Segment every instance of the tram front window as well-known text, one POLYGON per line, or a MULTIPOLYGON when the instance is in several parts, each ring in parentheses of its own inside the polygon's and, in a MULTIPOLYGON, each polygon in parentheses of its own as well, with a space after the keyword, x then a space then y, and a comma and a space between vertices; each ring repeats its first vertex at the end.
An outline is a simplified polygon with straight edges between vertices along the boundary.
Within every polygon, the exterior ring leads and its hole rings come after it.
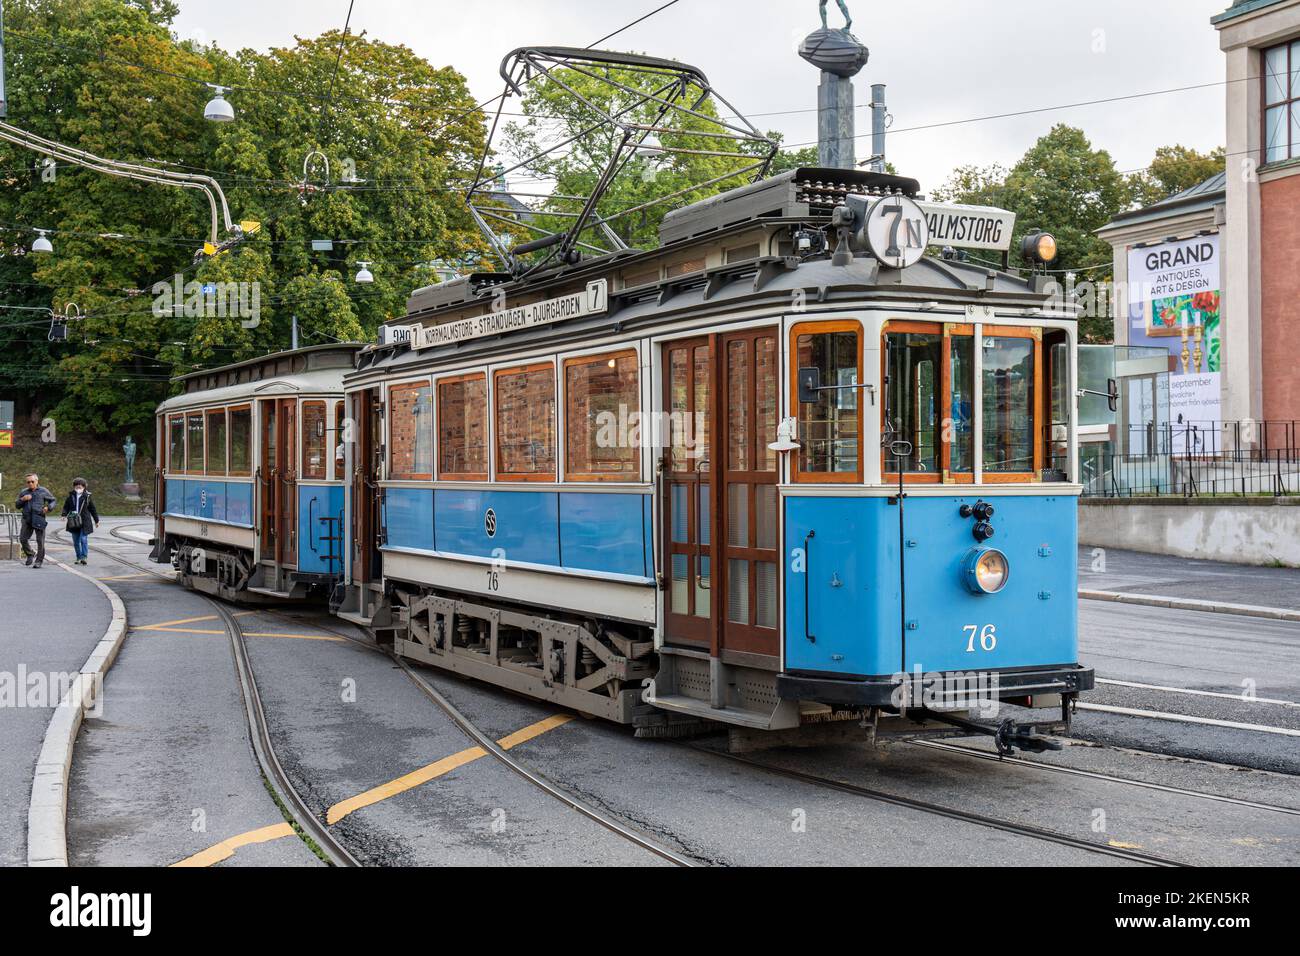
POLYGON ((1035 340, 1023 337, 986 336, 983 341, 982 423, 983 467, 987 473, 1031 473, 1035 471, 1035 340))
POLYGON ((896 457, 886 444, 886 467, 896 474, 900 466, 904 473, 938 474, 940 426, 938 398, 940 394, 943 356, 943 336, 936 334, 908 332, 887 334, 887 407, 886 417, 887 441, 904 441, 911 444, 911 455, 896 457))

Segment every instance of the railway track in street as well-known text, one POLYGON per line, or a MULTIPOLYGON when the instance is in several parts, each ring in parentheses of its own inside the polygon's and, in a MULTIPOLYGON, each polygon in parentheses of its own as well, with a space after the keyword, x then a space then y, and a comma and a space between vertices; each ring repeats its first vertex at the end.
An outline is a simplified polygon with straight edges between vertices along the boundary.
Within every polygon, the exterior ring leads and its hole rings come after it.
POLYGON ((1004 763, 1044 772, 1061 774, 1105 782, 1114 783, 1238 806, 1244 808, 1260 810, 1296 816, 1300 816, 1300 809, 1245 800, 1218 794, 1177 787, 1071 767, 1059 766, 1025 758, 1012 756, 1002 757, 996 754, 961 745, 939 741, 911 740, 912 746, 933 750, 960 754, 974 758, 1004 763))
MULTIPOLYGON (((552 798, 627 841, 677 866, 688 867, 699 866, 699 862, 660 843, 624 824, 614 816, 574 796, 503 749, 492 737, 477 726, 404 660, 339 629, 313 621, 314 626, 367 650, 390 658, 412 682, 465 736, 504 766, 552 798)), ((289 794, 288 803, 295 810, 290 823, 300 823, 299 815, 310 821, 301 827, 336 865, 360 865, 333 836, 327 827, 298 796, 281 767, 268 732, 252 666, 248 657, 240 625, 223 601, 203 596, 217 611, 231 637, 244 698, 249 710, 250 731, 258 758, 268 779, 275 782, 277 792, 289 794)), ((110 557, 126 566, 164 578, 169 577, 111 552, 110 557)), ((125 541, 132 540, 118 534, 112 529, 114 536, 125 541)), ((269 613, 284 617, 272 609, 262 609, 269 613)))
MULTIPOLYGON (((224 603, 214 598, 199 594, 214 610, 228 633, 252 746, 265 782, 289 823, 331 866, 356 867, 361 865, 346 847, 336 838, 302 798, 283 768, 270 733, 255 674, 249 659, 243 631, 238 621, 224 603)), ((102 554, 127 567, 162 578, 166 576, 108 550, 100 550, 102 554)), ((125 540, 131 540, 116 534, 117 529, 112 529, 113 536, 125 540)))

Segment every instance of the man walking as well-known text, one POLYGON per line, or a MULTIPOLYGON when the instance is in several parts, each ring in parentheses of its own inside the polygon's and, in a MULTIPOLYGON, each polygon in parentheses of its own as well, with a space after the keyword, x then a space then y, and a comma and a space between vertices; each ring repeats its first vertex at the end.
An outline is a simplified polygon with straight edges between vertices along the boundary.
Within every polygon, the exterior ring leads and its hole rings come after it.
POLYGON ((22 526, 20 542, 26 565, 38 569, 42 567, 45 557, 45 537, 47 525, 46 516, 58 500, 47 489, 40 485, 39 478, 36 474, 29 474, 26 479, 26 489, 17 499, 16 505, 22 516, 22 526), (35 553, 31 550, 30 540, 34 533, 38 547, 35 553))

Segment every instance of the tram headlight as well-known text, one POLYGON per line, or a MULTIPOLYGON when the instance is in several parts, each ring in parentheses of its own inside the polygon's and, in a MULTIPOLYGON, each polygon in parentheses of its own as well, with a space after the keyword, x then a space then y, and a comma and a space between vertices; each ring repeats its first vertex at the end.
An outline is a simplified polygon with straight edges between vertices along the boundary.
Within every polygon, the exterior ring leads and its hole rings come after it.
POLYGON ((1047 264, 1057 259, 1058 249, 1057 239, 1050 234, 1039 231, 1035 231, 1025 236, 1022 242, 1022 256, 1027 263, 1036 264, 1047 264))
POLYGON ((992 548, 974 548, 968 554, 964 562, 963 581, 971 592, 978 594, 992 594, 1000 592, 1006 585, 1009 578, 1009 561, 1002 552, 992 548))

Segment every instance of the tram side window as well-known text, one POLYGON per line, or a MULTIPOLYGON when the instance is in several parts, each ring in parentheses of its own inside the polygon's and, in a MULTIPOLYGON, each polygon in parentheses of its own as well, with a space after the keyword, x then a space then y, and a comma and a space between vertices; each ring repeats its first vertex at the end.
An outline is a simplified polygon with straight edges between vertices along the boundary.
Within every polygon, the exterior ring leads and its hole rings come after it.
POLYGON ((331 438, 331 452, 335 460, 335 480, 343 480, 345 471, 345 440, 347 436, 347 430, 345 426, 345 403, 340 401, 335 404, 335 425, 334 432, 331 438))
MULTIPOLYGON (((425 382, 393 386, 389 392, 390 432, 390 459, 389 478, 396 480, 430 480, 433 475, 432 419, 433 412, 431 387, 425 382)), ((324 404, 319 407, 320 423, 324 425, 324 404)), ((323 457, 324 442, 322 438, 320 449, 323 457)), ((323 475, 324 461, 322 456, 321 467, 323 475)))
POLYGON ((565 478, 572 481, 636 481, 639 476, 639 441, 635 440, 634 428, 639 419, 638 358, 634 351, 570 359, 565 363, 566 453, 565 478))
POLYGON ((488 476, 486 374, 479 373, 472 375, 438 381, 438 458, 440 479, 486 480, 488 476))
POLYGON ((248 406, 231 408, 229 421, 230 441, 229 475, 246 477, 252 474, 251 464, 252 430, 252 409, 248 406))
POLYGON ((800 332, 800 325, 795 328, 795 359, 792 374, 797 381, 798 369, 815 368, 819 369, 821 386, 828 389, 820 392, 817 403, 798 403, 799 442, 797 466, 798 478, 817 481, 857 481, 860 477, 860 444, 859 389, 835 387, 857 385, 861 376, 861 354, 859 331, 829 325, 817 331, 800 332))
POLYGON ((983 468, 986 473, 1019 474, 1035 472, 1036 394, 1035 340, 1027 337, 985 336, 982 343, 983 355, 982 403, 983 407, 983 468))
POLYGON ((496 372, 494 387, 494 399, 496 410, 497 478, 509 480, 554 480, 555 474, 556 441, 554 369, 550 363, 496 372))
POLYGON ((328 460, 326 456, 327 440, 326 407, 325 402, 313 401, 304 403, 302 407, 302 434, 304 478, 311 480, 324 480, 327 476, 328 460))
POLYGON ((186 470, 188 474, 204 475, 205 435, 205 417, 200 411, 187 415, 187 461, 186 470))
POLYGON ((185 472, 185 416, 173 416, 168 421, 168 471, 173 474, 179 474, 185 472))
POLYGON ((207 412, 207 436, 206 473, 210 476, 225 476, 227 472, 227 421, 225 408, 207 412))

